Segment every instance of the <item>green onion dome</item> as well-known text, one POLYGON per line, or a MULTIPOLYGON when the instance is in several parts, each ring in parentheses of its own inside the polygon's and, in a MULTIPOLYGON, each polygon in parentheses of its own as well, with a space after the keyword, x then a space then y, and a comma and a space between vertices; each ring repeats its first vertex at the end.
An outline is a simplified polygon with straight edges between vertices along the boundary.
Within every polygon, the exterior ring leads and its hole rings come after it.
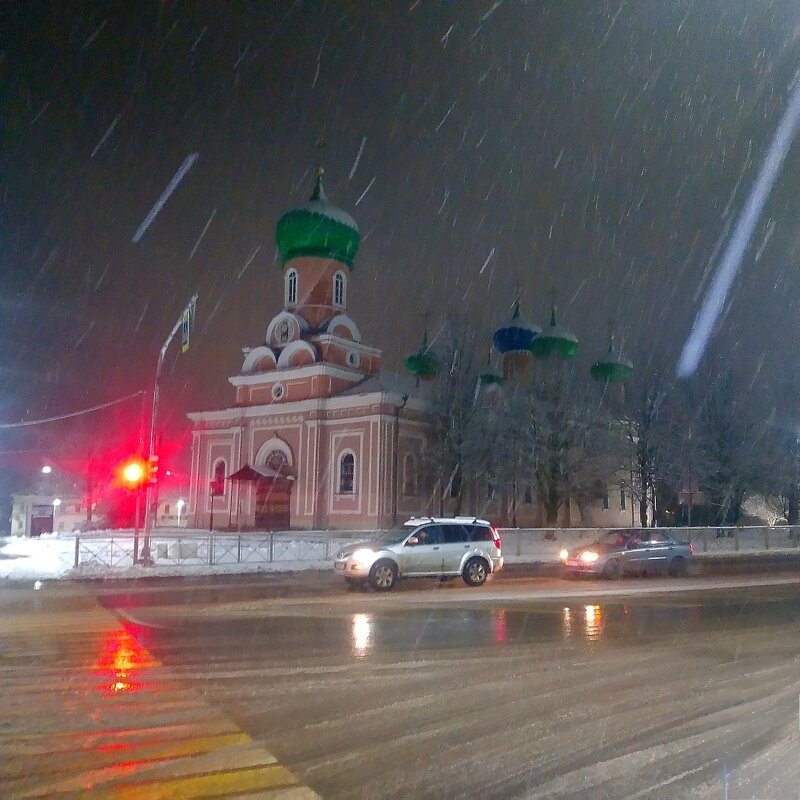
POLYGON ((360 243, 360 233, 357 225, 350 215, 332 205, 328 200, 322 184, 323 171, 320 167, 317 173, 316 183, 310 199, 304 206, 287 211, 279 220, 276 227, 276 243, 280 254, 281 266, 291 259, 308 256, 326 258, 342 262, 352 269, 355 256, 360 243))
POLYGON ((537 358, 547 359, 553 356, 563 359, 570 359, 576 354, 578 347, 578 340, 575 334, 557 324, 555 307, 553 304, 551 312, 551 319, 550 326, 539 335, 534 337, 530 345, 530 349, 537 358))
POLYGON ((590 372, 593 379, 599 382, 623 382, 629 380, 633 374, 633 363, 615 350, 613 343, 613 335, 610 341, 608 350, 604 357, 600 359, 592 365, 590 372))
POLYGON ((422 344, 419 350, 415 353, 408 356, 405 361, 405 369, 412 375, 421 380, 429 380, 433 378, 438 374, 439 368, 438 362, 434 354, 428 351, 427 332, 424 335, 422 344))

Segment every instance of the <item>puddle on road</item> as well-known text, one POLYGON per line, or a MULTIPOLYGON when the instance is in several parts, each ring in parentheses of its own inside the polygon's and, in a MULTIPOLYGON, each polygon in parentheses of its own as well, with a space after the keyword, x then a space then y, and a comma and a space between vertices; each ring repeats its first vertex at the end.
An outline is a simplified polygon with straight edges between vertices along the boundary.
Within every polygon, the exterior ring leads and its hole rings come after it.
MULTIPOLYGON (((587 604, 578 603, 534 610, 490 609, 453 610, 449 609, 421 610, 410 613, 355 614, 350 616, 351 654, 358 659, 387 650, 481 647, 501 647, 515 644, 556 641, 595 645, 607 642, 618 644, 671 636, 681 632, 720 631, 800 623, 800 603, 784 600, 769 603, 714 603, 707 605, 648 605, 623 603, 587 604)), ((324 627, 331 639, 337 638, 338 620, 328 619, 324 627)))
MULTIPOLYGON (((135 635, 164 662, 175 656, 178 662, 213 659, 213 652, 234 652, 243 648, 256 660, 333 657, 358 660, 385 658, 393 653, 502 647, 541 643, 566 644, 596 648, 609 644, 616 646, 668 638, 678 634, 735 632, 749 628, 794 625, 800 623, 800 604, 794 598, 771 601, 709 601, 704 604, 655 601, 614 601, 601 604, 581 602, 539 604, 535 609, 502 607, 376 609, 368 613, 330 614, 323 616, 256 616, 199 620, 185 619, 174 627, 134 629, 135 635)), ((127 682, 123 676, 119 682, 123 687, 127 682)))

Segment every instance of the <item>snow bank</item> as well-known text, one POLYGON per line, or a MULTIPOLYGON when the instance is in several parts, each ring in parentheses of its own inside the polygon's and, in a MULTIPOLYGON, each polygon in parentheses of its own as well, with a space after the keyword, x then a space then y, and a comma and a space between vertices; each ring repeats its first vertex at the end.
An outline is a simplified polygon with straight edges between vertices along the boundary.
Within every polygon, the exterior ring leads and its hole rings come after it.
POLYGON ((0 579, 25 580, 48 579, 63 577, 74 566, 74 538, 59 538, 56 534, 39 538, 0 537, 0 579))

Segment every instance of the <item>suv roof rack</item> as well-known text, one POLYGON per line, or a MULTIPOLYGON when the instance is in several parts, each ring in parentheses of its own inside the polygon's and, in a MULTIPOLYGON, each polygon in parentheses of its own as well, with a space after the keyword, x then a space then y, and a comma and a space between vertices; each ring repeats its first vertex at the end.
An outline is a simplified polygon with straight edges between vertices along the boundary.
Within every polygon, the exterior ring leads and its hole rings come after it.
POLYGON ((486 525, 491 527, 491 522, 472 515, 467 516, 462 515, 460 516, 449 517, 441 516, 443 517, 427 516, 411 517, 403 524, 408 525, 421 524, 427 522, 437 522, 441 523, 454 522, 476 524, 486 525))

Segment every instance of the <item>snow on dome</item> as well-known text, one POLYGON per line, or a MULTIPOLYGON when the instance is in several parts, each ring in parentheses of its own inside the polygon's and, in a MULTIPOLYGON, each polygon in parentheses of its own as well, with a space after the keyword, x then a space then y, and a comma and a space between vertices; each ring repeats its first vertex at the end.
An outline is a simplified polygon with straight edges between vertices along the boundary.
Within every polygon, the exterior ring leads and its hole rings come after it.
POLYGON ((304 206, 286 211, 279 220, 276 227, 276 242, 281 258, 281 265, 294 258, 303 257, 318 257, 327 258, 341 262, 352 268, 360 242, 360 234, 357 224, 350 215, 329 203, 322 184, 322 168, 317 173, 315 186, 310 199, 304 206))
POLYGON ((514 308, 508 324, 495 332, 493 336, 493 344, 495 349, 501 353, 528 351, 534 338, 541 332, 539 328, 526 322, 521 315, 519 299, 514 304, 514 308))

